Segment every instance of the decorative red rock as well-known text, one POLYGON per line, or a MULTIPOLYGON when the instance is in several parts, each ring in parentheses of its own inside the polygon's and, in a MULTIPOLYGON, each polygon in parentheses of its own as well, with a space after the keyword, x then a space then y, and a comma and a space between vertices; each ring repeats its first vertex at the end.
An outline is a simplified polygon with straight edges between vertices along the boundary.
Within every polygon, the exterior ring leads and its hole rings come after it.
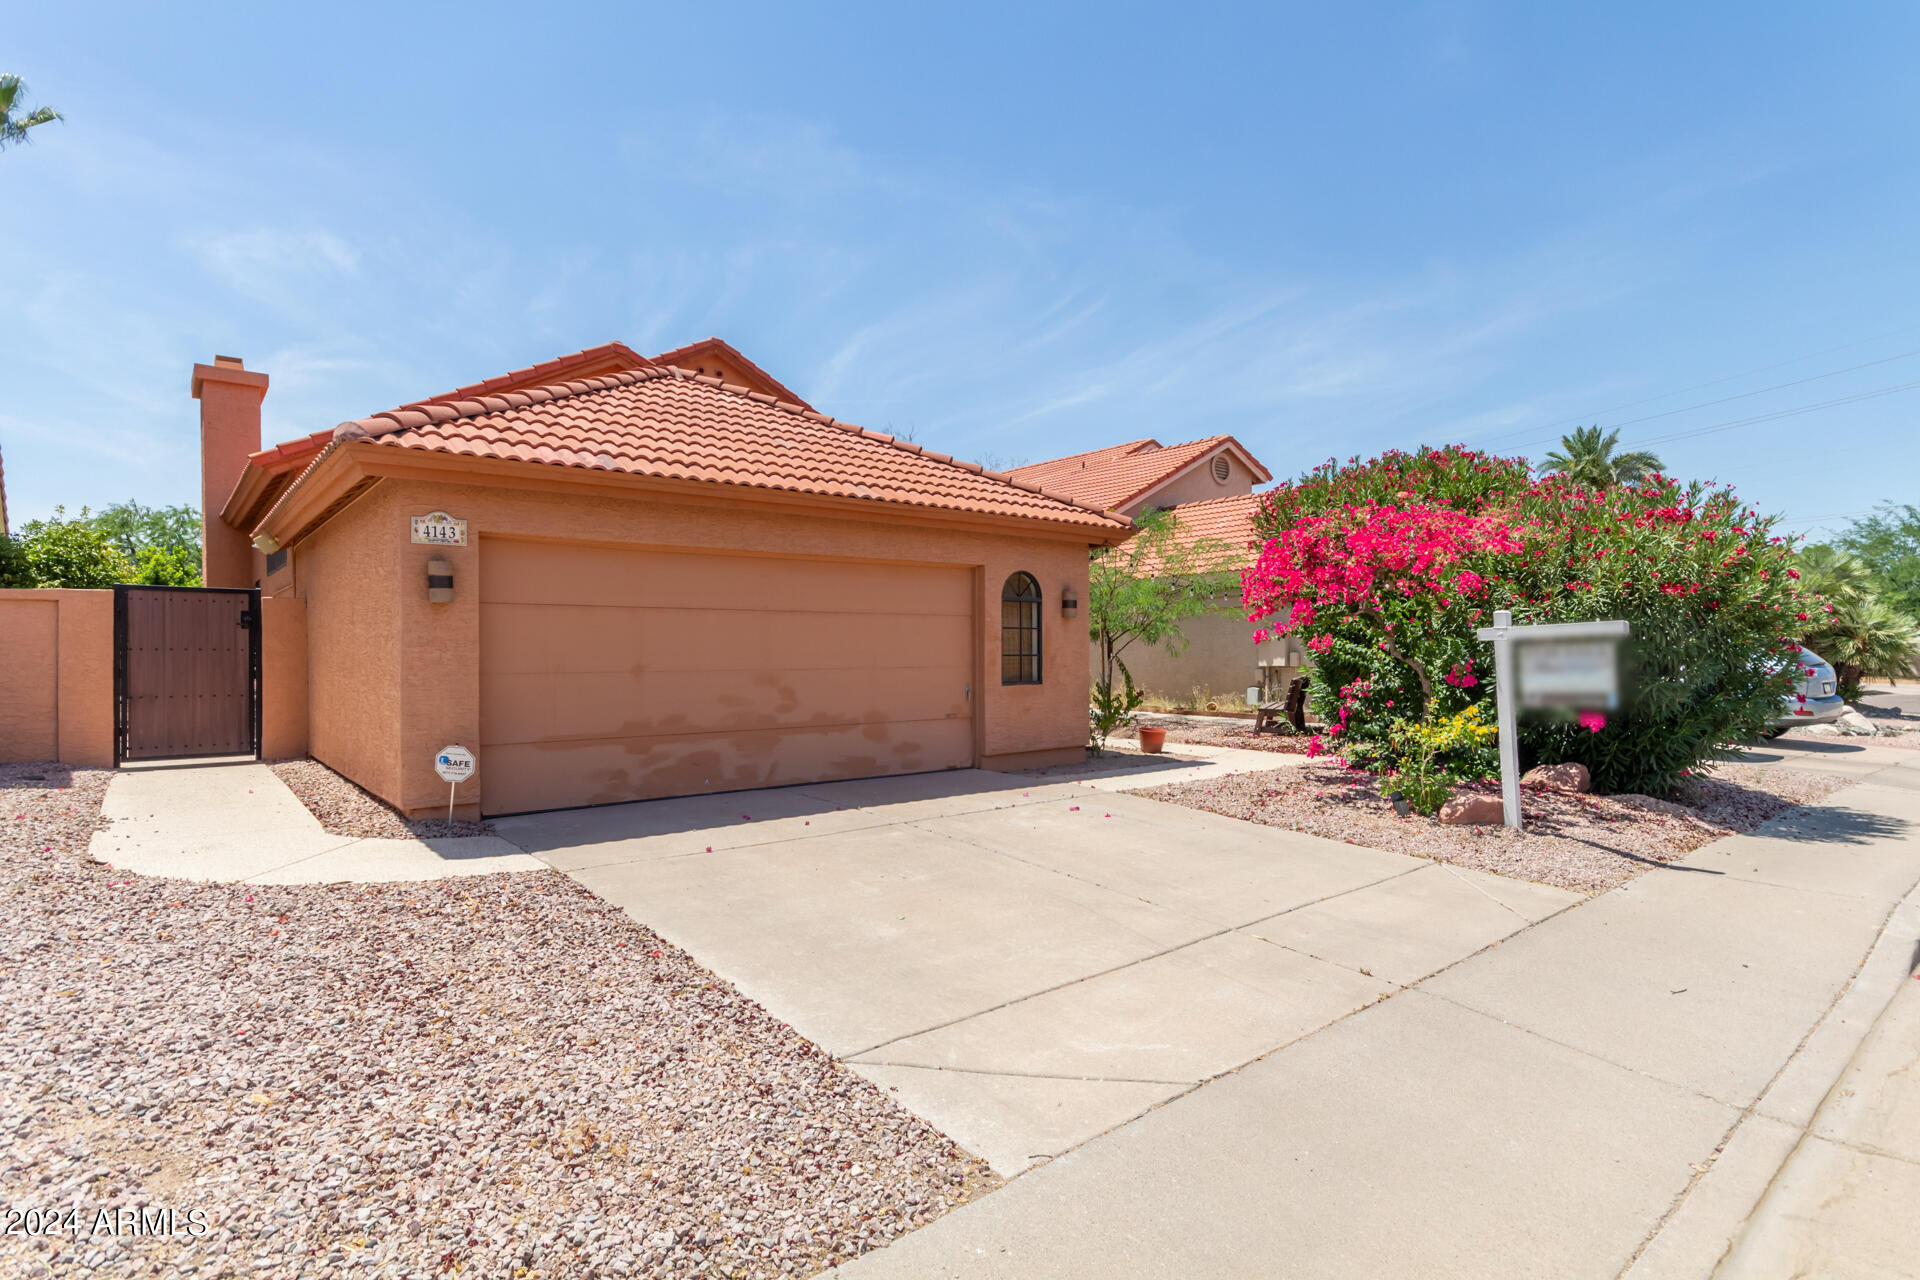
POLYGON ((1470 794, 1456 796, 1445 803, 1439 813, 1439 822, 1444 825, 1498 825, 1503 822, 1504 816, 1502 800, 1498 795, 1470 794))

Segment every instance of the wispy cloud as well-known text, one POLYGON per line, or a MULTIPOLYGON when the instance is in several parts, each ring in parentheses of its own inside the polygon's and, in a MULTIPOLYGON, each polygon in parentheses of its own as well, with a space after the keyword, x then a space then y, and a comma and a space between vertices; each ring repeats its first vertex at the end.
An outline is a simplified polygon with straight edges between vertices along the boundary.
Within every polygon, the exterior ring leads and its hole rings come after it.
POLYGON ((192 244, 193 252, 218 279, 238 293, 272 305, 287 301, 318 275, 357 272, 361 255, 340 237, 328 231, 254 228, 208 236, 192 244))

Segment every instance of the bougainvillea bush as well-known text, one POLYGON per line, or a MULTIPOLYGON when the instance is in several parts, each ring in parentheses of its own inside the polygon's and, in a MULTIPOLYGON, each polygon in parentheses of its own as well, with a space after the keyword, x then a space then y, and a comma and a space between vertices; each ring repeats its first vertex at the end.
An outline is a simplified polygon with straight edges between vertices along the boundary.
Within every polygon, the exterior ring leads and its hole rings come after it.
POLYGON ((1575 761, 1589 766, 1598 790, 1663 793, 1764 730, 1792 685, 1789 635, 1801 627, 1786 542, 1727 488, 1655 476, 1642 484, 1593 491, 1556 478, 1533 480, 1526 462, 1452 447, 1326 465, 1270 493, 1256 522, 1264 547, 1243 578, 1244 602, 1260 636, 1295 634, 1315 656, 1314 706, 1327 726, 1321 745, 1363 764, 1378 764, 1395 720, 1435 720, 1479 703, 1492 694, 1491 647, 1473 636, 1497 609, 1510 609, 1517 624, 1626 619, 1634 636, 1624 650, 1626 700, 1613 714, 1529 719, 1521 729, 1522 765, 1575 761))

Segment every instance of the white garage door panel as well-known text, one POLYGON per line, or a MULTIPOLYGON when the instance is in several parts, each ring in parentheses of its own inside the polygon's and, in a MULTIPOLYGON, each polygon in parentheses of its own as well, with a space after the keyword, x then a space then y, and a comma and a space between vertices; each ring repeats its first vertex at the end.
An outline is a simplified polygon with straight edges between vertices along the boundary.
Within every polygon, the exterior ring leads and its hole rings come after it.
POLYGON ((967 766, 974 762, 971 682, 975 647, 970 569, 634 550, 481 539, 481 774, 484 811, 502 813, 967 766))

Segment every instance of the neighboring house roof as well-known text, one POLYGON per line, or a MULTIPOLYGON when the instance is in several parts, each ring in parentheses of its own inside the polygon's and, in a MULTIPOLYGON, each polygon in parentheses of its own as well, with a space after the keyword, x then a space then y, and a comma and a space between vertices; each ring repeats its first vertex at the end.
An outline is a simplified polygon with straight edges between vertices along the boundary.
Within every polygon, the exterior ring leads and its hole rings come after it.
POLYGON ((562 384, 622 372, 658 366, 682 367, 692 372, 709 374, 811 409, 806 402, 731 345, 718 337, 709 337, 649 358, 618 341, 602 344, 428 398, 424 403, 444 403, 562 384))
MULTIPOLYGON (((570 383, 635 370, 670 366, 687 368, 696 373, 710 373, 808 409, 812 408, 724 340, 712 336, 648 359, 620 341, 601 344, 430 397, 403 408, 427 404, 445 404, 570 383)), ((234 527, 250 528, 285 494, 301 473, 335 437, 331 429, 254 453, 221 514, 234 527)))
POLYGON ((688 369, 694 373, 716 375, 724 381, 744 385, 750 390, 763 392, 808 409, 813 407, 721 338, 710 337, 652 357, 655 364, 688 369))
POLYGON ((1144 450, 1158 450, 1165 448, 1156 440, 1147 438, 1011 469, 1008 474, 1037 483, 1052 485, 1071 484, 1077 481, 1084 482, 1090 474, 1103 474, 1119 460, 1144 450))
MULTIPOLYGON (((1264 494, 1250 493, 1177 505, 1167 509, 1175 523, 1165 548, 1170 551, 1176 548, 1193 548, 1204 543, 1219 543, 1219 556, 1214 564, 1193 567, 1242 568, 1252 561, 1251 547, 1256 538, 1254 519, 1260 509, 1264 494)), ((1143 574, 1150 576, 1161 569, 1159 557, 1143 555, 1138 567, 1143 574)))
MULTIPOLYGON (((270 524, 332 454, 367 446, 527 463, 870 501, 1072 526, 1103 542, 1123 537, 1133 526, 1126 517, 874 431, 870 431, 710 376, 654 366, 561 385, 447 403, 425 403, 341 424, 328 448, 260 523, 270 524)), ((317 526, 317 519, 281 537, 283 543, 317 526)))
POLYGON ((623 343, 615 341, 588 348, 454 389, 450 392, 426 398, 418 403, 446 403, 567 382, 648 367, 654 363, 623 343))
POLYGON ((1107 508, 1122 509, 1131 506, 1222 447, 1233 450, 1263 483, 1273 477, 1232 435, 1219 435, 1165 447, 1150 439, 1030 465, 1008 473, 1017 479, 1028 480, 1107 508))

